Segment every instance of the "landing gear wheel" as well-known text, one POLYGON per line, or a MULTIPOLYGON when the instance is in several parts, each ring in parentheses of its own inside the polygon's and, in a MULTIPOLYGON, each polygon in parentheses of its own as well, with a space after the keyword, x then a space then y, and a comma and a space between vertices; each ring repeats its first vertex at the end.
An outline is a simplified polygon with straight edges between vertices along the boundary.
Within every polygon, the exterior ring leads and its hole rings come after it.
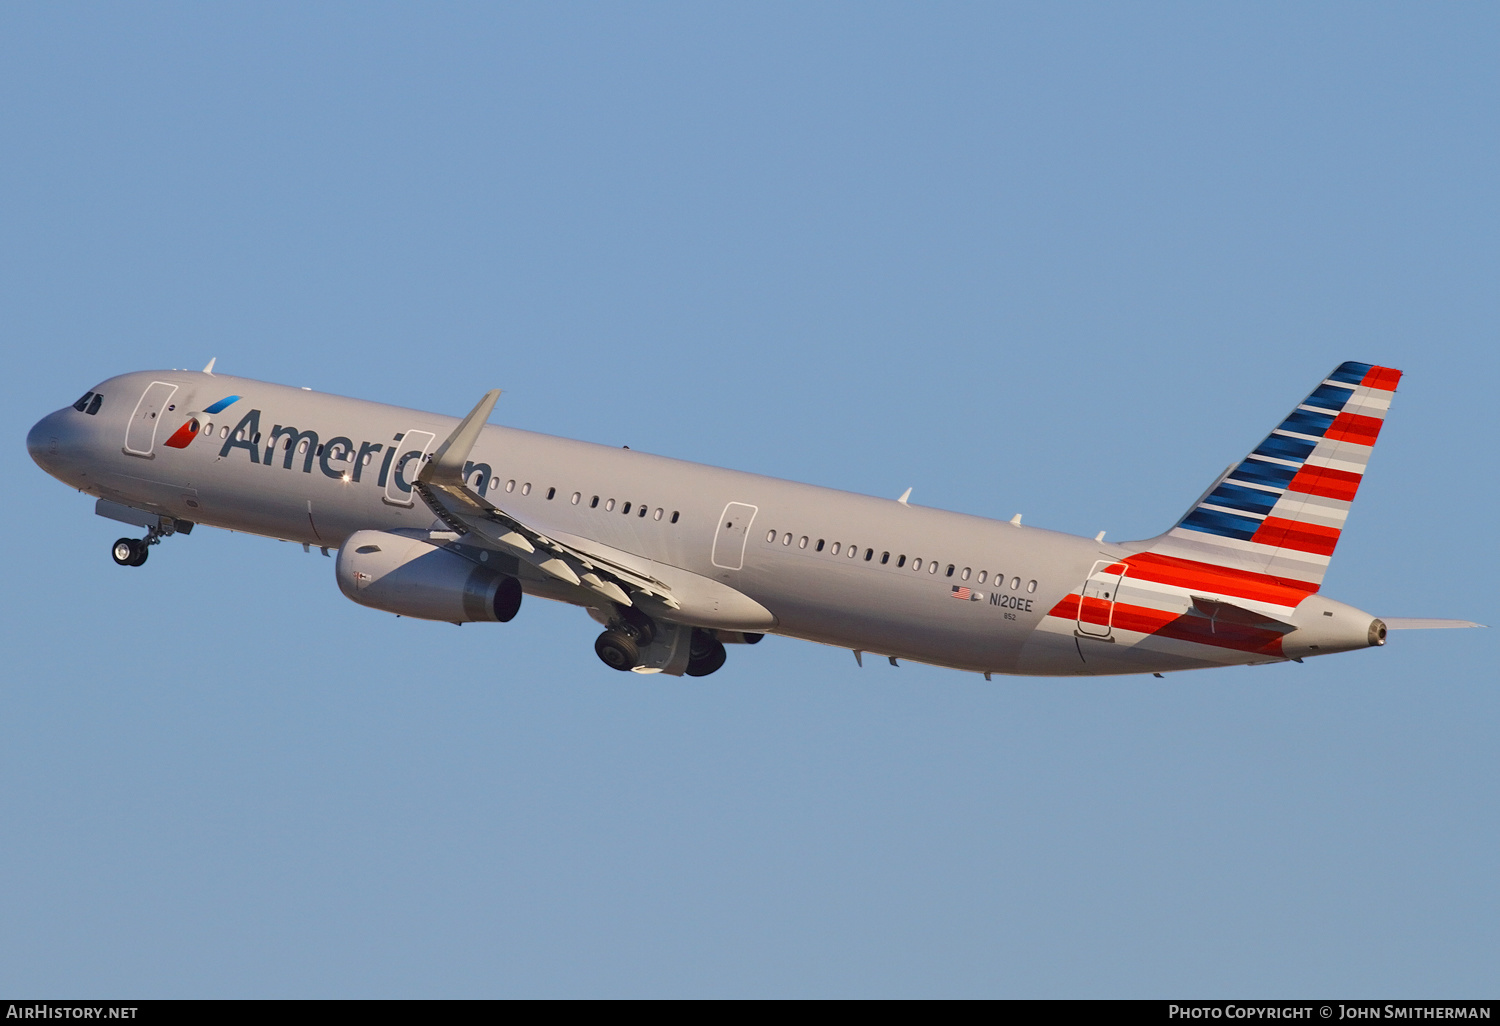
POLYGON ((133 539, 121 538, 114 543, 111 553, 114 560, 118 565, 125 566, 133 565, 135 554, 136 543, 133 539))
POLYGON ((650 617, 633 608, 627 608, 621 611, 620 623, 616 627, 622 633, 630 635, 639 648, 650 646, 656 637, 656 624, 650 617))
POLYGON ((612 630, 606 630, 597 638, 594 646, 596 653, 605 664, 616 670, 629 671, 639 663, 639 649, 634 640, 622 633, 612 630))
POLYGON ((123 566, 140 566, 145 562, 148 552, 147 546, 142 542, 135 539, 121 538, 114 543, 111 551, 112 557, 117 564, 123 566))
POLYGON ((708 676, 722 667, 727 659, 727 653, 723 644, 716 638, 701 630, 695 630, 692 639, 688 664, 684 672, 689 676, 698 677, 708 676))

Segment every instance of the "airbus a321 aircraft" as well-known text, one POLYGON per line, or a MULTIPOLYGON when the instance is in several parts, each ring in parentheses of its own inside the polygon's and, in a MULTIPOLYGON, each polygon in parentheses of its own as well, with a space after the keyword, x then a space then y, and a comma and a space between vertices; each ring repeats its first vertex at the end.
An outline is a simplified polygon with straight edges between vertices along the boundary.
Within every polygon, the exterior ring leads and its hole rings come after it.
POLYGON ((204 524, 337 550, 337 585, 354 602, 399 615, 459 623, 513 620, 526 594, 582 606, 605 628, 594 643, 597 654, 612 669, 704 676, 724 665, 727 643, 755 643, 768 631, 872 654, 990 674, 1099 675, 1277 662, 1383 645, 1392 628, 1479 626, 1465 621, 1380 619, 1318 593, 1399 379, 1397 370, 1349 361, 1335 368, 1251 453, 1220 476, 1169 531, 1148 540, 1115 544, 999 521, 717 468, 487 424, 499 392, 489 392, 463 420, 214 373, 212 361, 202 372, 144 371, 111 378, 36 424, 26 440, 31 457, 50 475, 97 498, 98 514, 145 528, 145 538, 116 541, 115 562, 139 567, 159 540, 204 524))

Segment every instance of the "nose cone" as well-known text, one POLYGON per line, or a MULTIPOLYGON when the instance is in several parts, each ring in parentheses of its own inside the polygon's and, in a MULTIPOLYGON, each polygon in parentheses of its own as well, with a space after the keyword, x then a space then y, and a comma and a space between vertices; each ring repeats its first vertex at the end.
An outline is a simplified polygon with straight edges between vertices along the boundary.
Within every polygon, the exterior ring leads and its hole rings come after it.
POLYGON ((73 448, 77 430, 66 415, 75 411, 65 410, 52 413, 38 421, 29 432, 27 438, 27 449, 30 456, 41 468, 54 476, 60 476, 68 461, 68 456, 73 448))

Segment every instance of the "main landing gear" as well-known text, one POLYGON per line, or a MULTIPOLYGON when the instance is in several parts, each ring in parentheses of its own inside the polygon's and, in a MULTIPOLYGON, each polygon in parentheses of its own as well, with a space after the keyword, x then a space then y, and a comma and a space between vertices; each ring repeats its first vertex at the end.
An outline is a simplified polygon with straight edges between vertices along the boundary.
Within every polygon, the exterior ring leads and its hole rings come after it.
POLYGON ((725 646, 711 631, 666 625, 661 631, 651 619, 633 608, 622 609, 595 642, 595 652, 605 664, 616 670, 625 671, 648 665, 653 673, 663 668, 670 673, 699 677, 711 674, 723 666, 727 657, 725 646), (681 647, 685 640, 688 645, 684 665, 681 647), (656 649, 647 652, 660 637, 663 641, 656 649), (679 654, 674 658, 669 654, 673 651, 679 654), (682 637, 690 631, 690 638, 682 637))
POLYGON ((595 652, 605 664, 616 670, 627 671, 641 664, 641 651, 651 645, 656 635, 656 625, 649 617, 632 608, 624 608, 595 642, 595 652))
POLYGON ((727 653, 724 645, 709 632, 696 628, 691 639, 689 661, 684 674, 696 677, 708 676, 722 667, 727 659, 727 653))

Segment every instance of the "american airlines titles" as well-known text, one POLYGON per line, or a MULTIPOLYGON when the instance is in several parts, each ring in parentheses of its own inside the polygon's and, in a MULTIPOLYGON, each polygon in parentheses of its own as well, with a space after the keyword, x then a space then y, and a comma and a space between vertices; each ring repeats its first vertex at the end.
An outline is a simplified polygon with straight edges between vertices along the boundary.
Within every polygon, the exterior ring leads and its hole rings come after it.
MULTIPOLYGON (((315 460, 322 474, 330 479, 360 482, 367 462, 383 452, 376 484, 384 489, 391 480, 400 492, 409 493, 412 486, 406 475, 408 464, 423 457, 422 449, 399 449, 405 433, 396 433, 389 444, 361 441, 358 445, 349 437, 337 436, 321 442, 316 431, 276 424, 261 447, 260 410, 251 408, 240 420, 220 447, 219 458, 226 458, 236 449, 245 449, 252 463, 272 466, 279 447, 283 453, 281 468, 291 470, 296 457, 301 457, 301 472, 311 474, 315 460)), ((472 482, 481 495, 486 494, 493 471, 489 464, 471 462, 465 464, 464 474, 466 481, 479 474, 479 481, 472 482)))

